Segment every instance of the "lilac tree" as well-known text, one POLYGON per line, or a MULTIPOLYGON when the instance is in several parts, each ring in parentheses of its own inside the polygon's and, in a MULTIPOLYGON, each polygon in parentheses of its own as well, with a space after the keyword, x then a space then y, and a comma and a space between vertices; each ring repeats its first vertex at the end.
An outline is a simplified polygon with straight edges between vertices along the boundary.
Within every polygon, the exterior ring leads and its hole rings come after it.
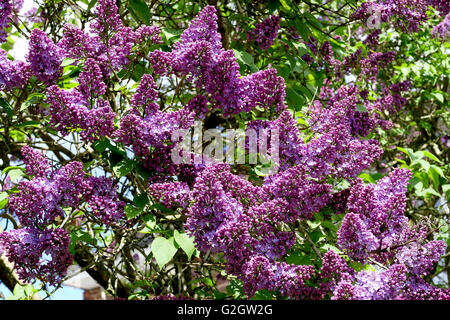
POLYGON ((262 4, 237 1, 172 1, 169 5, 143 1, 82 0, 71 3, 46 1, 24 14, 21 1, 0 0, 0 105, 1 185, 0 200, 0 280, 12 290, 18 281, 46 291, 48 298, 66 279, 69 265, 78 264, 114 297, 126 299, 404 299, 449 299, 450 254, 448 196, 448 82, 448 0, 378 0, 361 3, 342 1, 270 1, 262 4), (14 57, 17 39, 27 39, 29 48, 23 59, 14 57), (239 128, 246 134, 240 145, 225 133, 239 128), (242 155, 243 163, 220 158, 221 151, 232 151, 232 158, 242 155), (188 140, 188 149, 177 148, 188 140))

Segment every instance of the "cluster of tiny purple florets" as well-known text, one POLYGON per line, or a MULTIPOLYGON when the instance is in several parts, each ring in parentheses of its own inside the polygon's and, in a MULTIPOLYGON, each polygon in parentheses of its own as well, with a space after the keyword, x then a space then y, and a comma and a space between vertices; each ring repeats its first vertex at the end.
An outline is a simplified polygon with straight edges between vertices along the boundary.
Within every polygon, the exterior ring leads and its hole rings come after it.
POLYGON ((57 284, 63 279, 68 268, 72 262, 72 256, 69 252, 70 237, 67 231, 57 227, 57 218, 64 219, 66 215, 65 208, 77 208, 85 202, 87 204, 86 211, 94 215, 100 221, 108 225, 117 223, 124 215, 124 203, 119 200, 112 180, 107 178, 85 177, 82 163, 74 161, 54 171, 50 162, 43 154, 25 145, 22 150, 23 159, 26 166, 26 173, 34 178, 30 180, 23 180, 18 183, 18 192, 11 195, 9 201, 9 211, 18 218, 21 228, 7 231, 0 233, 0 249, 14 265, 21 279, 25 281, 30 281, 36 278, 52 284, 57 284))
MULTIPOLYGON (((89 32, 69 24, 64 27, 61 40, 55 44, 42 30, 34 29, 30 36, 30 49, 25 62, 9 60, 5 51, 0 50, 0 89, 7 90, 23 87, 32 74, 46 85, 51 126, 64 135, 78 130, 83 140, 91 142, 105 136, 130 147, 136 157, 151 174, 147 192, 152 200, 172 209, 180 209, 186 216, 185 228, 194 239, 198 250, 224 254, 227 272, 242 280, 244 292, 250 296, 263 288, 296 299, 450 299, 450 291, 437 288, 424 281, 445 251, 445 242, 428 240, 426 229, 410 225, 405 215, 406 191, 412 173, 398 168, 375 184, 365 184, 355 177, 383 153, 379 143, 366 137, 377 127, 389 128, 391 123, 377 118, 380 111, 394 112, 407 102, 400 94, 411 86, 408 80, 382 88, 383 96, 369 102, 368 91, 350 84, 335 90, 327 80, 308 110, 308 125, 313 135, 305 138, 285 103, 285 82, 272 67, 242 77, 234 51, 223 49, 215 8, 209 5, 199 12, 168 53, 155 49, 148 57, 155 74, 162 76, 174 75, 192 83, 201 93, 194 96, 183 108, 168 111, 159 107, 156 80, 149 74, 143 75, 130 102, 131 108, 120 118, 118 130, 114 126, 115 112, 106 99, 108 78, 128 63, 134 48, 139 53, 143 45, 161 43, 159 28, 146 26, 133 30, 122 23, 115 0, 99 0, 89 32), (170 157, 176 142, 171 140, 174 130, 189 129, 196 119, 205 119, 213 109, 221 110, 226 118, 257 108, 279 114, 274 120, 251 121, 247 128, 279 132, 279 171, 265 176, 261 185, 255 185, 232 172, 228 164, 214 162, 195 166, 173 164, 170 157), (317 270, 313 265, 294 265, 282 261, 296 243, 296 233, 285 226, 303 223, 328 206, 345 215, 337 233, 338 253, 330 250, 322 256, 322 266, 317 270), (63 69, 60 64, 66 58, 75 59, 73 65, 80 67, 77 87, 66 91, 56 85, 63 69), (329 177, 352 180, 350 188, 335 192, 329 181, 329 177), (361 264, 361 271, 350 268, 348 261, 361 264)), ((119 200, 114 180, 104 177, 85 176, 82 162, 72 161, 56 170, 44 155, 26 146, 21 150, 29 179, 20 181, 8 202, 9 211, 20 221, 21 228, 0 233, 0 249, 14 265, 21 279, 29 281, 35 278, 54 284, 62 280, 72 259, 69 249, 70 238, 67 231, 58 227, 59 220, 67 217, 67 207, 80 209, 100 223, 113 226, 123 218, 125 203, 119 200)), ((306 45, 317 60, 308 54, 301 58, 309 64, 317 63, 328 72, 334 69, 338 78, 359 66, 359 78, 376 82, 380 71, 395 59, 395 52, 377 52, 379 31, 375 30, 363 42, 369 51, 366 57, 360 48, 340 61, 335 59, 330 41, 320 44, 312 36, 306 45)), ((450 9, 444 0, 381 0, 363 4, 352 17, 367 20, 374 11, 380 12, 382 22, 396 16, 395 26, 414 31, 425 18, 426 7, 433 4, 444 16, 450 9)), ((273 16, 256 25, 248 34, 248 38, 266 51, 273 44, 280 26, 280 17, 273 16)), ((12 7, 9 1, 0 0, 0 42, 4 41, 12 7)), ((448 36, 448 17, 432 31, 443 38, 448 36)))
POLYGON ((450 37, 450 13, 445 16, 444 20, 437 25, 432 29, 432 33, 434 37, 440 38, 443 40, 448 40, 450 37))
POLYGON ((10 20, 13 7, 11 1, 9 0, 1 0, 0 3, 0 43, 6 42, 7 34, 5 30, 5 29, 9 27, 9 20, 10 20))
POLYGON ((280 27, 280 21, 281 21, 279 16, 272 16, 265 19, 260 23, 256 24, 254 29, 250 30, 247 37, 248 41, 254 41, 261 49, 266 50, 271 46, 272 46, 277 35, 278 31, 280 27))
POLYGON ((373 19, 379 20, 379 22, 386 22, 388 21, 396 27, 409 32, 417 31, 420 24, 428 19, 427 14, 428 7, 431 6, 438 10, 442 17, 446 15, 450 12, 450 3, 446 0, 375 0, 377 1, 366 2, 362 4, 358 8, 352 15, 351 18, 355 19, 359 19, 365 22, 374 23, 373 19))

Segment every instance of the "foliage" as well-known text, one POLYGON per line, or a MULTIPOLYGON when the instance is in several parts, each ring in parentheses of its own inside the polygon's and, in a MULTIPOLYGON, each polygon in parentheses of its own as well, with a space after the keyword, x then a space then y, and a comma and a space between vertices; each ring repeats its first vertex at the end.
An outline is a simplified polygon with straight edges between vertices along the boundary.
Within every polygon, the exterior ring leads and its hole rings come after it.
MULTIPOLYGON (((450 299, 449 171, 449 55, 448 2, 444 0, 306 1, 167 1, 123 0, 36 1, 34 9, 24 12, 21 1, 0 0, 0 188, 0 249, 24 284, 11 287, 14 299, 30 299, 41 288, 50 296, 67 278, 67 269, 72 263, 81 266, 115 298, 134 299, 450 299), (215 159, 177 163, 172 159, 180 137, 189 137, 197 123, 202 122, 201 135, 212 129, 257 130, 279 134, 279 159, 258 147, 260 163, 251 162, 249 139, 235 153, 246 155, 244 164, 227 164, 215 159), (19 39, 28 41, 30 47, 23 58, 17 58, 19 39)), ((207 147, 209 140, 200 138, 200 147, 207 147)), ((187 158, 194 161, 198 155, 188 152, 187 158)), ((9 283, 6 275, 0 274, 0 282, 9 283)))

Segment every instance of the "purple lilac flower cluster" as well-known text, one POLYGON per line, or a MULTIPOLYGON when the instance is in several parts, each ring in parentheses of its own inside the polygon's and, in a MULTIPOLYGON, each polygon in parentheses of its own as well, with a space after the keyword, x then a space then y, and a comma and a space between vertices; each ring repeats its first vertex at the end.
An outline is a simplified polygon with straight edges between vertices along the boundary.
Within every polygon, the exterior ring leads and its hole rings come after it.
POLYGON ((7 34, 5 30, 5 29, 9 27, 9 20, 10 20, 13 7, 11 1, 9 0, 1 0, 0 3, 0 43, 1 43, 5 42, 7 38, 7 34))
POLYGON ((24 86, 27 82, 30 76, 30 70, 29 66, 26 62, 9 60, 6 51, 0 49, 0 90, 8 91, 16 88, 20 88, 24 86))
POLYGON ((278 31, 280 27, 280 21, 281 21, 279 16, 272 16, 265 19, 260 23, 256 24, 254 29, 250 30, 247 37, 248 41, 254 41, 261 49, 266 50, 271 46, 272 46, 277 35, 278 31))
POLYGON ((26 166, 26 173, 34 177, 30 180, 21 180, 17 186, 18 192, 11 195, 9 201, 9 209, 19 220, 21 228, 0 233, 0 252, 3 252, 14 265, 22 280, 29 281, 34 278, 54 284, 62 280, 72 261, 72 257, 69 251, 70 238, 66 230, 56 227, 58 217, 63 219, 66 215, 64 208, 78 208, 83 202, 87 203, 86 210, 90 212, 106 225, 116 224, 124 215, 124 203, 119 200, 112 180, 107 178, 85 177, 82 163, 74 161, 54 171, 49 161, 43 154, 25 145, 22 150, 23 159, 26 166))
POLYGON ((369 21, 370 18, 377 15, 381 21, 379 22, 387 22, 388 20, 392 20, 394 26, 403 30, 411 32, 417 31, 420 24, 428 19, 426 12, 427 12, 428 6, 432 6, 439 11, 442 16, 447 15, 450 11, 450 4, 445 0, 378 0, 364 3, 352 14, 351 18, 355 19, 359 19, 363 21, 369 21))
MULTIPOLYGON (((450 291, 436 288, 423 280, 430 272, 445 250, 443 241, 428 241, 425 228, 411 227, 405 215, 406 187, 411 176, 407 170, 397 169, 376 184, 365 185, 360 179, 353 180, 350 188, 336 193, 328 182, 330 177, 352 179, 382 154, 377 141, 365 139, 377 126, 389 127, 390 123, 377 119, 377 111, 389 110, 406 103, 399 93, 408 89, 410 84, 406 81, 383 88, 384 97, 372 102, 367 101, 368 92, 351 85, 334 90, 327 81, 308 111, 311 137, 305 138, 297 127, 296 119, 285 109, 285 82, 272 67, 241 77, 234 52, 223 48, 217 26, 216 8, 206 6, 191 23, 171 52, 153 51, 149 57, 156 74, 183 76, 202 91, 180 110, 163 112, 157 103, 158 91, 152 75, 143 76, 131 100, 131 110, 121 118, 119 130, 115 130, 113 121, 116 115, 105 98, 107 77, 128 63, 133 48, 145 42, 160 43, 159 28, 144 26, 134 30, 123 25, 115 0, 100 0, 94 10, 95 19, 89 33, 72 25, 65 25, 60 43, 55 44, 40 29, 34 29, 30 38, 30 51, 25 62, 8 60, 5 51, 0 51, 0 88, 18 88, 25 85, 31 73, 47 85, 47 99, 50 106, 50 124, 64 134, 80 128, 83 140, 91 141, 103 136, 112 136, 132 150, 152 173, 148 193, 151 198, 167 207, 180 208, 187 216, 185 228, 194 237, 198 250, 224 254, 228 272, 243 280, 245 294, 252 295, 263 288, 293 298, 321 299, 326 296, 336 299, 450 299, 450 291), (196 117, 204 118, 211 108, 221 109, 226 117, 255 108, 272 109, 281 115, 275 120, 250 122, 248 128, 277 130, 280 134, 280 172, 266 176, 262 184, 257 186, 231 172, 228 164, 212 163, 196 167, 173 165, 170 156, 173 146, 170 138, 173 130, 189 128, 196 117), (329 204, 339 213, 347 212, 338 231, 338 244, 352 262, 358 262, 367 267, 374 263, 382 269, 354 271, 340 255, 332 251, 325 253, 319 272, 312 266, 299 266, 280 261, 295 244, 296 234, 285 226, 305 221, 329 204), (61 72, 61 62, 65 57, 75 59, 83 68, 78 78, 79 86, 71 90, 61 90, 55 84, 61 72), (320 280, 318 286, 310 283, 312 278, 320 280), (357 110, 361 103, 367 111, 357 110), (170 181, 177 174, 179 181, 170 181)), ((34 177, 17 185, 18 192, 10 196, 9 209, 18 219, 23 228, 0 233, 0 250, 14 263, 20 277, 28 281, 35 278, 52 283, 60 282, 72 260, 68 248, 70 240, 67 231, 56 227, 59 218, 65 218, 65 208, 83 206, 86 212, 105 224, 114 225, 124 216, 124 203, 119 200, 113 180, 103 177, 85 177, 81 162, 71 162, 55 171, 45 156, 29 147, 23 147, 22 152, 27 174, 34 177)), ((370 50, 366 59, 360 49, 340 62, 335 59, 329 41, 320 45, 313 37, 307 45, 313 53, 335 68, 339 76, 360 64, 361 75, 376 81, 378 69, 393 61, 395 52, 377 53, 379 31, 375 31, 363 42, 370 50)), ((366 18, 375 9, 381 12, 382 22, 393 16, 410 18, 409 25, 397 20, 395 25, 413 30, 425 19, 424 8, 431 4, 447 15, 449 7, 441 0, 389 0, 363 4, 353 17, 366 18)), ((248 34, 265 51, 272 45, 279 29, 280 17, 274 16, 265 20, 248 34)), ((11 10, 5 0, 0 7, 5 13, 0 20, 0 33, 7 22, 11 10)), ((443 25, 434 32, 442 34, 443 25)))
POLYGON ((72 256, 68 250, 70 239, 69 235, 66 230, 58 228, 41 230, 36 228, 25 227, 0 233, 0 253, 4 253, 10 262, 12 262, 17 273, 20 279, 28 282, 34 279, 37 279, 54 285, 62 281, 66 273, 67 269, 72 263, 72 256))
POLYGON ((421 277, 428 274, 445 250, 445 244, 441 241, 426 241, 426 231, 409 228, 408 219, 404 216, 406 187, 411 174, 403 169, 397 169, 377 184, 365 185, 359 180, 353 183, 346 200, 348 212, 338 233, 339 244, 352 260, 371 265, 370 259, 386 265, 386 269, 372 271, 364 270, 357 272, 350 268, 344 259, 332 251, 327 252, 323 259, 322 267, 318 273, 310 266, 297 266, 278 261, 293 244, 295 238, 292 232, 277 231, 280 223, 292 223, 298 219, 309 219, 307 212, 316 212, 329 203, 331 191, 330 186, 305 180, 305 170, 297 166, 271 176, 259 187, 231 173, 228 165, 216 163, 204 168, 198 174, 190 194, 186 185, 177 183, 157 184, 150 187, 151 197, 166 204, 183 203, 180 207, 185 208, 186 198, 196 199, 186 210, 187 220, 185 227, 194 237, 198 249, 203 251, 222 252, 227 262, 227 271, 239 277, 243 281, 245 294, 253 295, 257 290, 264 289, 275 291, 292 298, 322 299, 327 296, 336 299, 411 299, 420 283, 420 294, 414 297, 443 299, 449 296, 449 291, 439 289, 423 282, 421 277), (310 286, 307 280, 313 277, 321 279, 319 286, 310 286), (306 187, 309 182, 313 188, 309 194, 306 187), (297 186, 291 182, 296 181, 297 186))
POLYGON ((450 14, 447 14, 442 22, 441 22, 432 29, 432 33, 434 37, 440 38, 444 40, 448 40, 450 37, 450 14))
MULTIPOLYGON (((55 85, 47 87, 47 100, 50 106, 49 110, 51 115, 50 124, 65 136, 73 130, 82 129, 80 134, 83 140, 92 141, 100 137, 113 135, 114 127, 114 119, 116 115, 111 108, 108 102, 102 99, 98 99, 95 108, 90 109, 89 105, 91 102, 83 93, 77 90, 68 90, 60 89, 55 85)), ((104 88, 99 84, 98 79, 92 79, 93 82, 89 88, 86 81, 80 89, 86 92, 87 88, 97 90, 101 90, 104 88)), ((91 92, 91 96, 95 93, 91 92)))
POLYGON ((35 7, 32 7, 24 13, 25 19, 26 21, 32 24, 37 23, 44 23, 45 19, 44 15, 42 15, 42 11, 40 12, 38 12, 39 9, 35 7))
POLYGON ((168 149, 168 144, 172 142, 171 137, 173 130, 187 129, 193 124, 194 118, 194 114, 189 108, 184 108, 176 111, 164 112, 160 111, 158 106, 154 101, 157 97, 156 85, 151 75, 144 75, 135 93, 132 98, 132 103, 133 109, 121 119, 120 128, 115 131, 115 137, 125 145, 131 145, 135 155, 143 159, 145 163, 149 166, 152 155, 150 153, 150 146, 155 147, 169 153, 173 146, 168 149))
POLYGON ((125 204, 123 201, 119 201, 115 185, 112 179, 101 177, 92 177, 85 178, 81 183, 81 191, 83 199, 87 202, 87 210, 99 219, 99 220, 108 225, 116 224, 124 215, 124 208, 125 204))
POLYGON ((251 258, 246 264, 243 274, 244 290, 248 295, 253 296, 255 292, 261 289, 264 289, 272 291, 279 291, 282 295, 297 299, 306 298, 311 298, 311 293, 314 289, 309 288, 305 284, 311 277, 314 273, 314 268, 308 265, 302 266, 289 265, 284 262, 271 263, 270 260, 263 256, 257 256, 251 258))
POLYGON ((183 182, 168 182, 164 183, 154 183, 150 185, 147 191, 150 196, 158 202, 162 204, 167 207, 175 206, 183 208, 187 208, 191 200, 190 196, 190 190, 187 184, 183 182))
POLYGON ((285 84, 283 78, 276 75, 276 70, 271 68, 256 73, 241 77, 239 71, 239 65, 232 50, 223 50, 221 42, 221 36, 218 32, 216 9, 212 6, 208 6, 201 10, 181 36, 179 41, 174 44, 174 50, 170 52, 154 51, 150 56, 155 72, 161 74, 166 74, 174 72, 187 76, 189 80, 194 82, 195 86, 204 89, 209 96, 207 97, 213 108, 221 109, 226 117, 245 111, 249 111, 258 106, 265 109, 274 107, 278 111, 285 109, 284 98, 285 84))
MULTIPOLYGON (((306 219, 314 212, 327 204, 330 186, 309 181, 303 176, 301 168, 293 168, 278 175, 274 175, 271 180, 266 181, 263 186, 255 186, 250 182, 231 173, 229 165, 222 163, 212 163, 199 172, 189 195, 185 185, 182 199, 190 198, 196 200, 186 209, 187 221, 185 227, 194 237, 198 249, 203 251, 222 252, 227 260, 227 271, 243 279, 245 291, 251 295, 258 289, 277 290, 292 297, 307 295, 307 288, 302 286, 302 281, 307 281, 314 270, 311 266, 303 267, 277 262, 295 242, 295 233, 279 230, 282 223, 292 223, 296 218, 306 219), (295 186, 292 181, 298 181, 295 186)), ((163 196, 163 200, 180 198, 176 183, 150 186, 151 193, 156 200, 163 196)))
POLYGON ((406 203, 406 188, 411 177, 411 173, 405 169, 396 169, 376 184, 364 185, 360 179, 352 185, 347 202, 348 213, 344 217, 341 227, 338 232, 338 245, 345 250, 349 257, 365 264, 374 261, 387 267, 386 269, 373 271, 360 271, 353 277, 348 277, 338 283, 334 290, 334 299, 411 299, 419 286, 422 298, 450 298, 450 290, 439 289, 423 282, 422 277, 428 275, 437 261, 445 251, 446 245, 443 241, 427 241, 427 233, 423 228, 411 227, 407 218, 404 214, 406 203))
POLYGON ((33 29, 30 36, 29 47, 29 51, 26 57, 28 62, 29 62, 31 71, 39 80, 47 84, 54 84, 62 72, 61 64, 64 58, 64 51, 56 45, 41 29, 33 29))
MULTIPOLYGON (((83 69, 78 78, 79 86, 71 90, 60 90, 57 86, 52 86, 47 89, 47 97, 50 108, 51 119, 49 123, 65 135, 72 130, 81 129, 81 136, 83 140, 92 141, 100 137, 112 136, 114 131, 114 119, 116 115, 107 101, 102 98, 106 92, 106 82, 111 73, 129 62, 128 58, 134 46, 147 41, 154 43, 161 42, 159 27, 142 26, 135 30, 124 26, 121 21, 115 1, 101 0, 95 8, 96 19, 91 26, 91 33, 82 30, 75 26, 68 24, 64 26, 63 37, 58 44, 58 48, 64 52, 64 57, 78 60, 84 60, 83 69)), ((148 104, 157 97, 152 76, 144 76, 131 104, 135 107, 145 107, 147 115, 154 115, 159 107, 154 103, 148 104)), ((163 122, 166 127, 170 121, 178 116, 171 115, 163 119, 161 114, 152 118, 153 123, 163 122)), ((123 117, 122 124, 130 123, 131 112, 129 117, 123 117)), ((123 129, 116 135, 121 136, 123 129)), ((174 128, 177 123, 171 124, 174 128)))
POLYGON ((301 133, 297 127, 296 122, 288 111, 284 111, 276 121, 256 121, 249 124, 250 129, 267 128, 271 130, 277 130, 279 134, 280 169, 284 170, 293 165, 301 165, 309 170, 309 174, 314 177, 324 177, 330 175, 348 178, 358 174, 383 153, 376 140, 360 139, 379 125, 387 126, 388 124, 377 118, 377 114, 358 111, 356 106, 361 103, 358 89, 354 86, 344 86, 335 91, 325 85, 320 94, 320 99, 326 101, 325 105, 317 100, 309 107, 311 129, 314 133, 313 137, 305 144, 301 138, 301 133))

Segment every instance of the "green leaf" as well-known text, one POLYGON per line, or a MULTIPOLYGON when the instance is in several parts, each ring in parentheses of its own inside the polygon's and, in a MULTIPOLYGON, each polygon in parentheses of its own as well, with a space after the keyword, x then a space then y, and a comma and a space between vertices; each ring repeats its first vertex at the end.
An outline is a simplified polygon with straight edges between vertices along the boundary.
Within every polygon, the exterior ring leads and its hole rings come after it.
POLYGON ((326 228, 327 228, 333 231, 337 231, 338 227, 330 221, 326 220, 323 220, 321 224, 326 228))
POLYGON ((30 284, 27 284, 24 288, 25 293, 26 297, 32 297, 32 295, 33 295, 35 291, 34 287, 30 284))
POLYGON ((313 230, 320 226, 321 222, 319 221, 311 221, 307 220, 307 223, 309 227, 313 230))
POLYGON ((19 178, 25 176, 24 169, 22 168, 15 168, 8 171, 8 175, 7 175, 11 180, 12 182, 16 182, 19 178))
POLYGON ((244 65, 245 65, 249 66, 252 71, 253 72, 259 71, 258 70, 258 69, 254 63, 254 60, 252 56, 248 53, 244 51, 240 51, 233 49, 234 52, 236 57, 237 61, 244 65))
POLYGON ((375 179, 369 174, 365 173, 361 173, 359 176, 359 178, 363 179, 365 183, 366 182, 371 183, 375 183, 375 179))
POLYGON ((357 111, 364 112, 368 112, 368 111, 365 106, 361 104, 357 104, 356 109, 357 111))
POLYGON ((276 0, 269 0, 268 3, 268 8, 270 13, 272 13, 280 7, 280 1, 276 0))
POLYGON ((442 189, 444 193, 445 193, 447 197, 450 197, 450 184, 444 184, 446 185, 442 185, 442 189))
POLYGON ((416 153, 415 151, 413 155, 414 159, 415 160, 422 159, 424 156, 424 152, 422 151, 416 151, 416 153))
POLYGON ((82 230, 76 230, 74 233, 75 236, 77 240, 80 240, 88 244, 96 244, 97 242, 97 240, 90 235, 91 234, 87 232, 82 230))
POLYGON ((145 220, 145 225, 151 230, 156 228, 157 224, 156 217, 153 215, 145 215, 143 218, 144 222, 145 220))
POLYGON ((311 33, 311 31, 305 22, 301 18, 297 18, 295 21, 295 27, 297 31, 301 36, 304 41, 309 41, 309 37, 311 33))
POLYGON ((25 295, 25 290, 23 286, 22 286, 18 283, 17 282, 13 290, 14 297, 15 295, 18 298, 24 297, 25 295))
POLYGON ((61 88, 64 89, 71 89, 76 87, 80 85, 79 84, 78 82, 64 81, 61 84, 61 88))
POLYGON ((369 264, 364 264, 366 265, 362 266, 362 269, 366 271, 373 271, 371 272, 377 271, 375 267, 369 264))
POLYGON ((151 250, 153 254, 153 255, 157 262, 161 270, 173 257, 177 251, 177 250, 172 241, 162 237, 158 237, 153 240, 153 241, 151 245, 151 250))
POLYGON ((0 105, 4 110, 7 115, 11 120, 13 116, 13 110, 9 104, 5 99, 0 97, 0 105))
POLYGON ((273 298, 274 298, 272 293, 266 289, 262 289, 257 291, 256 292, 253 297, 250 298, 250 300, 273 300, 273 298))
POLYGON ((150 10, 147 4, 142 0, 129 0, 129 5, 131 9, 138 18, 143 22, 148 25, 150 24, 150 20, 151 16, 150 14, 150 10))
POLYGON ((442 93, 436 92, 431 93, 432 96, 441 103, 444 103, 444 97, 442 93))
POLYGON ((263 176, 267 175, 267 172, 263 171, 263 167, 260 165, 256 165, 258 166, 255 166, 253 170, 255 174, 261 177, 265 177, 263 176))
POLYGON ((8 198, 9 196, 7 192, 1 192, 0 195, 0 210, 4 208, 6 205, 8 201, 8 198))
POLYGON ((316 229, 310 233, 310 237, 313 242, 316 243, 320 242, 321 240, 325 239, 325 237, 320 229, 316 229))
POLYGON ((87 10, 88 13, 94 6, 97 2, 97 0, 91 0, 88 5, 87 10))
POLYGON ((136 208, 131 205, 126 205, 124 209, 126 216, 128 219, 132 219, 139 215, 142 212, 143 208, 136 208))
POLYGON ((139 208, 143 208, 147 205, 149 201, 148 197, 146 193, 142 193, 134 197, 133 202, 134 205, 139 208))
POLYGON ((434 167, 430 167, 428 171, 428 174, 433 183, 433 185, 436 190, 439 190, 440 183, 440 179, 439 177, 440 175, 437 169, 435 169, 439 167, 432 166, 434 167))
POLYGON ((7 192, 0 192, 0 201, 1 201, 8 198, 8 196, 9 196, 7 192))
POLYGON ((426 171, 424 172, 428 172, 428 171, 430 167, 430 163, 428 161, 421 159, 415 161, 411 164, 414 165, 416 163, 420 164, 420 166, 426 171))
POLYGON ((301 110, 302 107, 305 103, 305 98, 301 95, 294 89, 287 86, 286 91, 286 98, 289 106, 292 108, 297 111, 301 110))
POLYGON ((301 265, 309 265, 311 262, 311 258, 309 255, 305 255, 299 252, 293 252, 293 253, 289 255, 286 259, 286 263, 290 264, 301 265))
POLYGON ((176 30, 168 28, 162 28, 161 30, 164 35, 168 41, 174 38, 179 37, 179 35, 182 33, 178 30, 176 30))
POLYGON ((423 151, 424 156, 425 156, 437 162, 442 163, 436 156, 431 153, 427 151, 423 151))
POLYGON ((446 177, 441 168, 434 165, 431 165, 430 168, 435 171, 436 171, 438 175, 439 175, 445 179, 446 177))
POLYGON ((309 48, 303 43, 294 42, 293 44, 296 49, 297 49, 298 53, 299 56, 303 56, 305 54, 309 53, 309 48))
POLYGON ((114 145, 112 143, 109 139, 102 139, 94 142, 93 145, 94 149, 101 153, 102 153, 108 149, 109 150, 119 154, 126 155, 126 151, 121 149, 114 145))
POLYGON ((114 173, 117 177, 121 177, 125 176, 132 171, 135 165, 135 162, 132 160, 128 159, 124 159, 120 161, 113 167, 113 171, 114 173))
POLYGON ((328 244, 325 244, 319 248, 322 249, 326 251, 332 250, 333 251, 339 254, 340 253, 342 253, 342 251, 336 247, 332 245, 328 244))
POLYGON ((66 58, 66 60, 65 58, 61 64, 62 67, 68 66, 74 64, 72 63, 76 62, 76 59, 66 58))
POLYGON ((292 9, 290 7, 285 0, 279 0, 279 1, 284 8, 289 11, 292 9))
POLYGON ((304 15, 305 19, 312 25, 316 28, 320 30, 324 27, 322 25, 315 16, 308 12, 307 11, 304 15))
POLYGON ((441 195, 433 189, 432 188, 428 188, 424 190, 423 191, 423 192, 425 195, 430 194, 434 195, 438 197, 442 196, 441 195))
POLYGON ((42 93, 35 93, 31 95, 30 95, 28 99, 23 103, 20 109, 20 111, 23 111, 33 104, 35 104, 40 102, 43 100, 44 96, 42 93))
POLYGON ((39 128, 41 124, 41 122, 39 121, 25 121, 19 124, 15 124, 14 127, 17 128, 23 128, 30 127, 39 128))
POLYGON ((192 255, 195 251, 195 247, 194 243, 193 238, 189 237, 186 233, 179 233, 176 229, 174 232, 174 238, 176 242, 182 249, 187 255, 190 261, 192 255))

